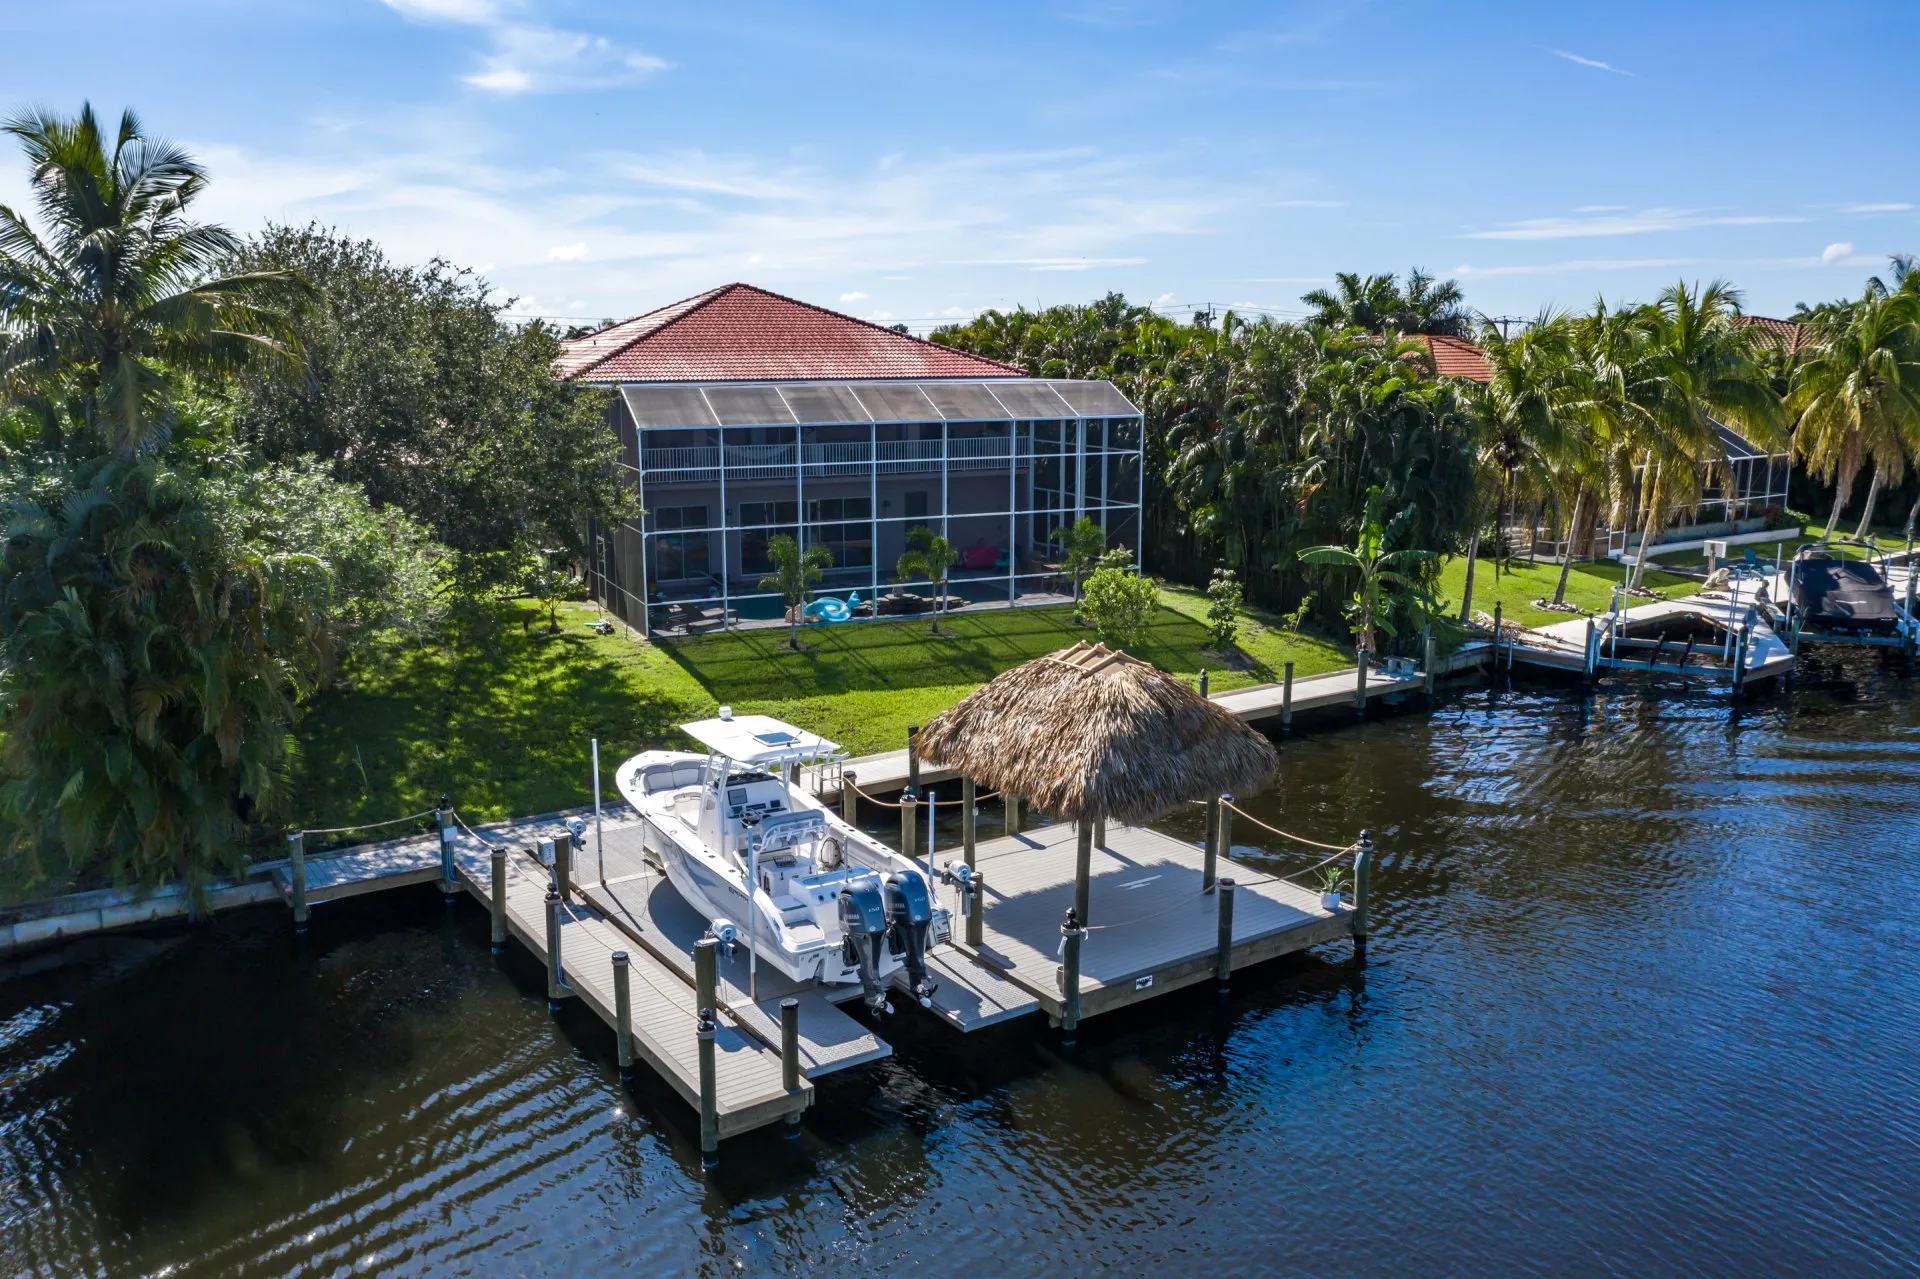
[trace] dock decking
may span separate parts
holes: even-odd
[[[1220,898],[1201,891],[1204,850],[1149,828],[1111,824],[1091,863],[1088,930],[1082,946],[1080,1015],[1083,1019],[1214,977]],[[1057,1021],[1063,1006],[1059,953],[1060,925],[1073,898],[1076,834],[1072,825],[1060,824],[980,843],[975,856],[986,885],[982,943],[976,952],[962,944],[938,952],[943,958],[941,975],[968,990],[964,996],[936,992],[936,1012],[966,1030],[1014,1015],[1007,987],[1023,991],[1033,1006]],[[1322,908],[1317,892],[1223,857],[1217,873],[1236,881],[1231,968],[1235,969],[1352,934],[1355,914],[1353,907]],[[973,1018],[954,1006],[963,1002],[981,1009]],[[939,864],[958,852],[949,848],[935,855]]]

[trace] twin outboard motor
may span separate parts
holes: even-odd
[[[883,900],[881,883],[876,875],[864,875],[850,881],[842,887],[838,900],[839,923],[843,934],[843,956],[846,963],[857,968],[867,1003],[875,1014],[890,1011],[879,977],[880,946],[887,931],[887,908]]]
[[[926,880],[918,874],[907,871],[896,871],[885,880],[885,909],[890,952],[903,956],[912,994],[924,1007],[930,1004],[935,984],[926,971],[925,957],[932,918],[932,907]]]

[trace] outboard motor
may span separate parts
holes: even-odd
[[[932,919],[931,901],[926,881],[920,874],[908,871],[896,871],[885,880],[885,903],[890,949],[894,954],[902,954],[912,994],[924,1006],[929,1006],[936,983],[928,976],[925,962],[928,934]]]
[[[843,956],[846,963],[858,969],[864,994],[871,1010],[877,1014],[890,1011],[879,977],[880,948],[887,930],[887,913],[878,876],[866,875],[849,881],[842,887],[838,900],[839,923],[843,934]]]

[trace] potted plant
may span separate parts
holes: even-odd
[[[1336,910],[1341,904],[1345,873],[1341,867],[1331,866],[1322,871],[1320,900],[1323,907],[1328,910]]]

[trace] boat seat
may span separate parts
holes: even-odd
[[[772,897],[772,904],[780,913],[784,921],[790,925],[809,922],[812,918],[812,913],[806,903],[789,894],[780,894]]]
[[[642,792],[650,794],[701,784],[705,767],[701,763],[693,761],[683,761],[667,764],[651,765],[642,772]]]

